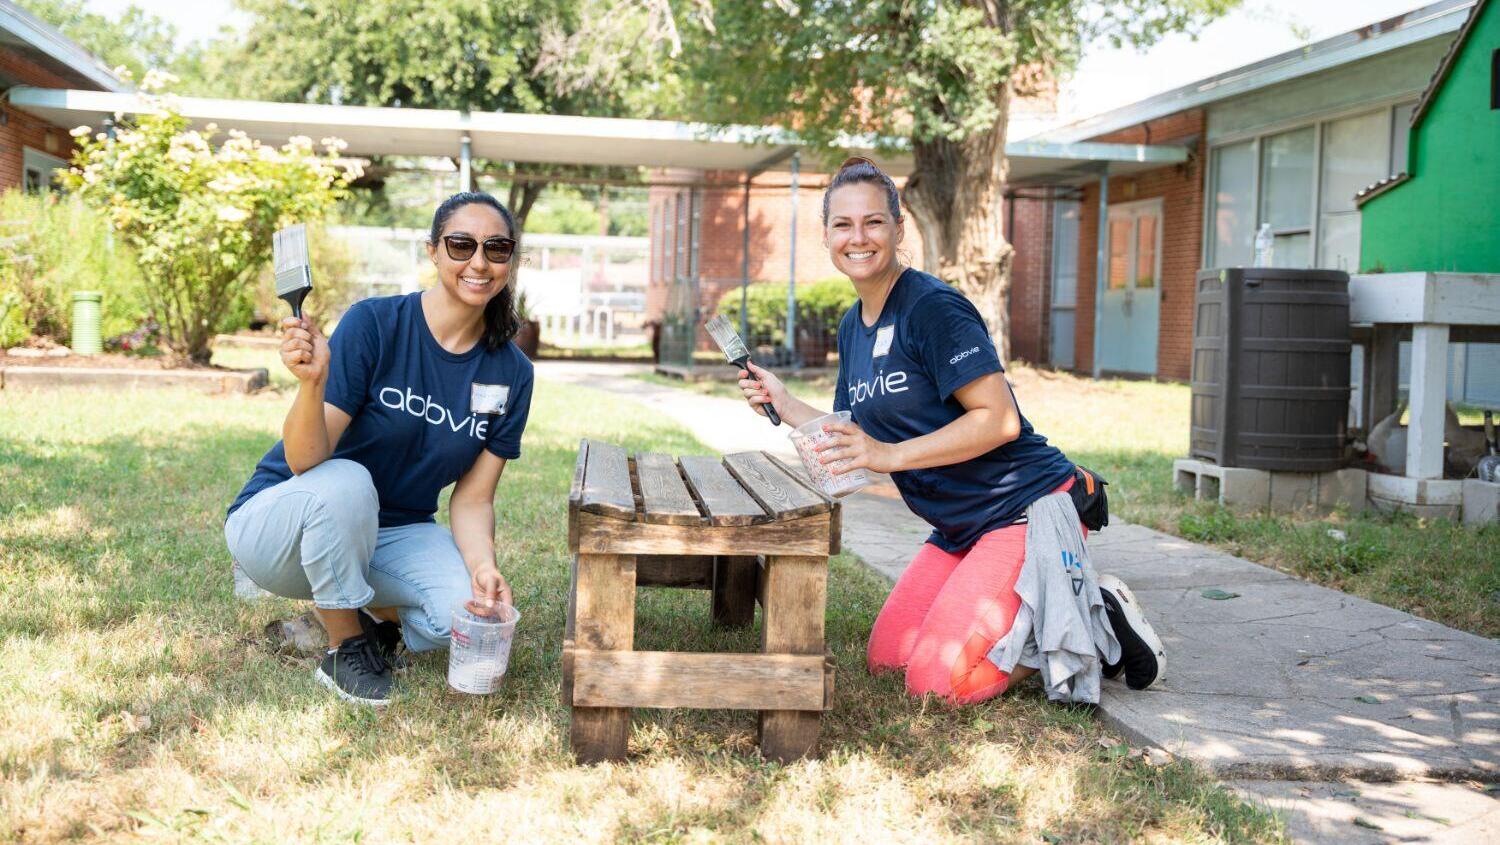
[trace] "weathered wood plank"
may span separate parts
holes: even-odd
[[[634,520],[636,516],[636,506],[630,478],[628,458],[624,449],[618,445],[589,440],[579,508],[582,512],[599,514],[623,520]]]
[[[570,551],[576,551],[578,538],[577,531],[577,518],[581,504],[583,483],[585,473],[589,441],[585,439],[580,441],[572,483],[570,489],[568,504],[568,543]]]
[[[577,557],[574,596],[574,651],[609,650],[629,650],[633,646],[635,598],[635,558],[627,555],[604,555],[582,554]],[[570,740],[575,757],[582,763],[625,759],[630,725],[630,709],[578,707],[572,709]],[[579,677],[576,663],[570,666],[572,682],[576,687]]]
[[[744,627],[753,623],[759,577],[759,562],[755,556],[720,556],[713,559],[713,572],[711,617],[714,623],[731,627]]]
[[[826,605],[827,557],[813,556],[774,556],[767,559],[762,586],[764,620],[762,631],[763,652],[770,654],[824,654],[824,621]],[[808,756],[814,752],[820,732],[819,713],[784,709],[760,711],[758,720],[761,754],[768,759],[785,762]]]
[[[831,523],[829,514],[743,526],[675,526],[623,521],[590,513],[580,513],[578,520],[578,553],[661,555],[740,555],[779,554],[827,556],[830,546]]]
[[[636,455],[635,461],[643,502],[641,521],[658,524],[691,525],[707,524],[708,520],[699,510],[673,458],[663,454],[648,453]]]
[[[796,518],[829,511],[834,506],[831,501],[814,493],[811,489],[791,476],[762,452],[745,452],[725,456],[724,465],[750,495],[776,519]]]
[[[825,655],[775,655],[573,650],[573,705],[592,707],[623,707],[742,709],[822,712],[826,701]]]
[[[703,555],[642,555],[637,558],[636,581],[637,586],[701,589],[711,589],[713,585],[713,569],[715,557]]]
[[[695,495],[714,526],[739,526],[769,522],[772,518],[726,469],[719,459],[706,456],[682,456],[680,460],[683,472]]]
[[[828,495],[815,486],[807,476],[805,470],[799,463],[794,465],[771,453],[764,453],[767,458],[787,475],[816,497],[820,498],[832,505],[838,505],[838,499]]]

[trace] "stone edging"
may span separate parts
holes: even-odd
[[[136,370],[121,368],[88,368],[33,366],[0,366],[0,389],[84,386],[113,390],[161,387],[187,387],[205,394],[232,393],[251,393],[268,385],[268,371],[263,368],[227,371],[199,370]]]

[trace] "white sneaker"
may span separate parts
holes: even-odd
[[[1103,673],[1106,678],[1116,678],[1123,670],[1127,684],[1131,689],[1142,690],[1147,689],[1164,675],[1166,667],[1165,651],[1159,638],[1145,618],[1138,602],[1125,584],[1117,576],[1101,575],[1097,580],[1111,625],[1121,648],[1120,662],[1104,665]]]

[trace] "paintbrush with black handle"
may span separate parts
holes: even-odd
[[[301,318],[303,301],[312,288],[309,254],[305,224],[296,224],[277,231],[273,234],[273,260],[276,294],[290,305],[294,317]]]
[[[730,363],[749,372],[750,354],[744,342],[728,321],[721,315],[713,318],[706,323],[705,327],[723,352]],[[766,402],[763,406],[770,421],[777,426],[781,425],[781,419],[772,404]]]

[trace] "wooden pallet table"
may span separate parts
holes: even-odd
[[[811,487],[776,458],[760,451],[712,457],[629,454],[619,446],[586,439],[580,446],[569,502],[569,544],[574,557],[563,657],[563,701],[572,708],[571,745],[579,762],[625,759],[632,707],[756,709],[761,753],[769,759],[788,761],[812,754],[818,740],[821,713],[830,706],[834,671],[824,646],[827,558],[839,550],[840,510],[837,502]],[[755,654],[660,652],[634,650],[636,587],[710,589],[712,620],[733,627],[753,624],[757,601],[762,609],[762,651]]]

